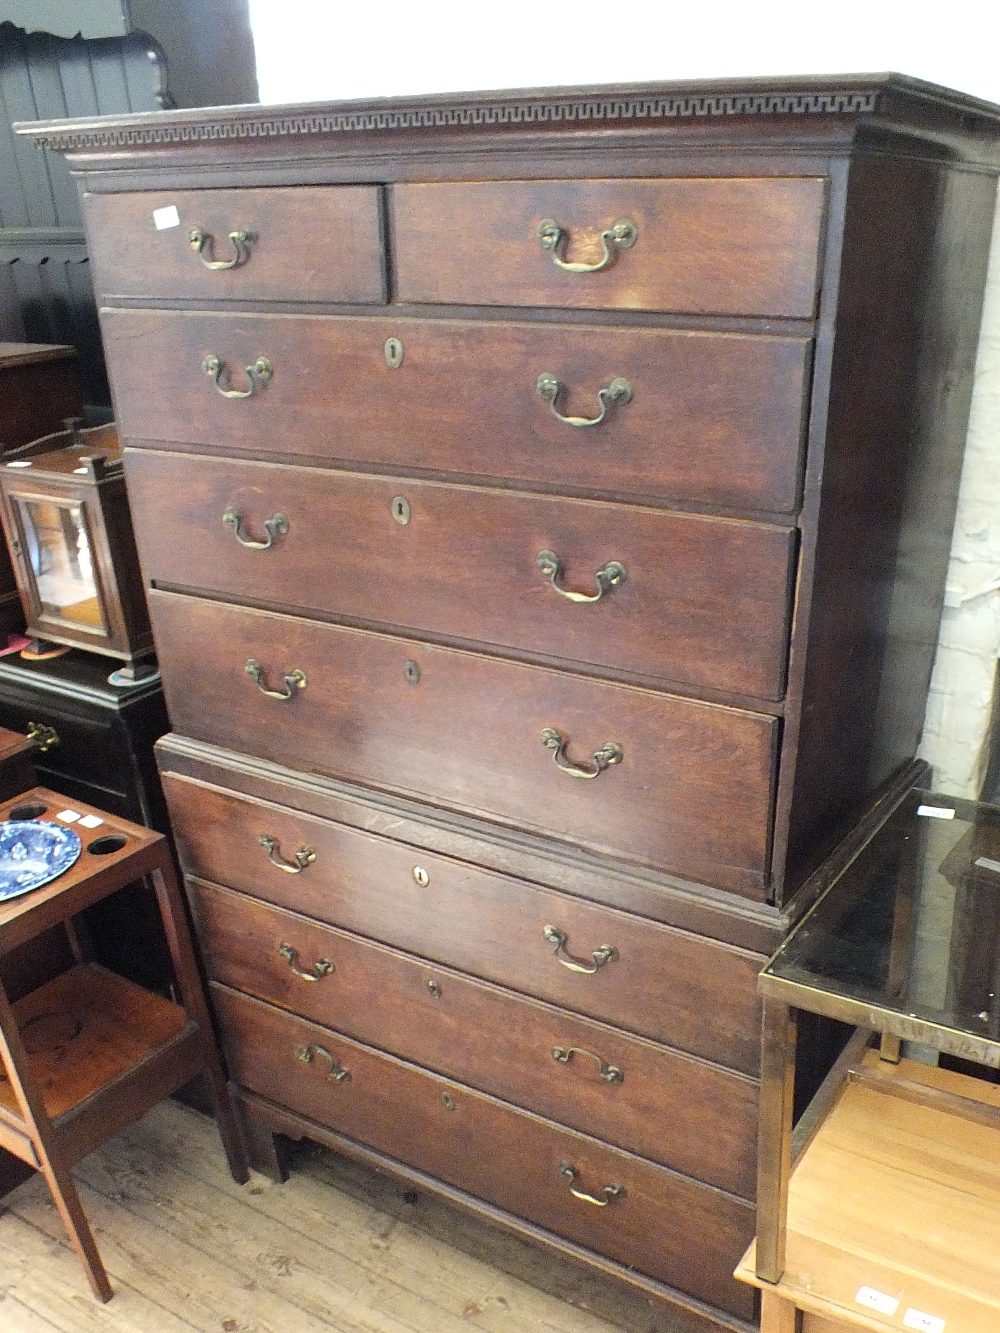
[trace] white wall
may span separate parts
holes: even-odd
[[[750,4],[722,0],[696,5],[659,0],[577,0],[571,5],[553,5],[550,0],[511,0],[490,4],[466,0],[384,0],[364,6],[353,0],[250,0],[262,102],[369,97],[484,89],[767,75],[895,70],[1000,102],[1000,4],[995,0],[958,0],[932,7],[896,0],[850,0],[821,4],[800,0]],[[950,579],[950,607],[945,610],[922,748],[941,789],[960,795],[978,795],[1000,635],[1000,590],[962,600],[1000,577],[1000,226],[997,222]]]

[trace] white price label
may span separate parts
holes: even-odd
[[[179,213],[176,206],[172,205],[155,209],[152,214],[155,228],[161,230],[172,228],[180,225]]]
[[[909,1329],[915,1330],[919,1333],[944,1333],[946,1325],[945,1319],[909,1307],[905,1312],[903,1318],[903,1326]]]
[[[927,817],[941,819],[954,819],[956,814],[955,810],[951,808],[923,805],[919,805],[916,811],[917,816]]]
[[[70,809],[67,809],[57,813],[56,818],[67,823],[73,823],[79,821],[81,817],[80,813]]]
[[[862,1286],[855,1295],[855,1302],[862,1306],[890,1316],[896,1313],[900,1303],[898,1299],[867,1286]]]
[[[80,819],[81,826],[89,828],[95,828],[101,825],[104,821],[100,818],[94,815],[87,815]]]

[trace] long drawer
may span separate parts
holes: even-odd
[[[775,699],[782,694],[794,534],[788,528],[600,503],[146,450],[129,450],[127,464],[130,501],[135,511],[158,515],[140,528],[140,551],[147,580],[457,637],[682,683]],[[566,594],[600,599],[588,604],[573,602]]]
[[[391,192],[397,292],[401,301],[642,309],[710,314],[810,317],[814,310],[825,183],[819,177],[721,178],[566,180],[399,184]],[[564,268],[565,264],[604,266],[592,272]]]
[[[770,717],[404,639],[152,590],[150,604],[168,708],[174,729],[198,739],[306,769],[419,796],[755,897],[764,897],[777,721]]]
[[[361,464],[507,479],[609,494],[661,497],[788,513],[797,506],[810,343],[809,338],[483,321],[119,310],[102,310],[102,329],[123,437],[315,457]],[[270,378],[251,380],[245,371],[263,357],[271,366]],[[605,420],[588,427],[570,425],[555,416],[595,419],[600,414],[604,390]],[[632,396],[626,404],[607,391],[615,380],[627,380]],[[554,399],[538,392],[542,375],[559,384]],[[250,399],[224,398],[216,389],[239,393],[256,386]],[[386,343],[397,343],[398,366],[387,363]],[[220,370],[207,375],[202,366],[210,355],[219,359]]]
[[[754,1075],[759,1066],[759,1004],[755,984],[764,956],[404,844],[166,772],[162,779],[181,862],[187,874],[246,891],[262,899],[470,974]],[[592,951],[611,945],[618,957],[595,969]],[[555,929],[566,941],[557,949],[546,932]],[[289,786],[287,800],[293,805],[296,791]],[[590,972],[573,969],[572,962],[582,963]]]
[[[496,987],[218,887],[191,880],[191,892],[206,967],[211,978],[548,1117],[748,1198],[754,1198],[758,1088],[751,1079]]]
[[[283,187],[180,190],[83,195],[89,255],[99,296],[162,297],[223,301],[236,299],[382,303],[386,298],[380,191],[374,186]]]
[[[262,1003],[213,984],[212,995],[232,1075],[243,1086],[337,1132],[611,1258],[748,1319],[753,1311],[752,1292],[730,1278],[754,1231],[754,1208],[747,1202],[437,1076]]]

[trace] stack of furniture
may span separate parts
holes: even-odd
[[[281,1174],[273,1135],[307,1136],[393,1171],[666,1301],[678,1330],[746,1329],[755,1298],[730,1275],[753,1233],[759,1061],[758,970],[802,905],[794,893],[859,809],[911,777],[942,602],[996,187],[1000,110],[955,93],[890,77],[500,94],[289,108],[241,108],[31,126],[25,132],[67,155],[80,183],[132,505],[173,730],[158,752],[225,1044],[256,1161]]]

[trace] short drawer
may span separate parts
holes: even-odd
[[[252,299],[315,302],[382,303],[386,298],[380,191],[372,186],[303,186],[165,191],[83,195],[83,208],[95,288],[100,297],[163,297],[219,301]]]
[[[608,1257],[748,1319],[753,1311],[753,1292],[730,1277],[754,1232],[754,1209],[749,1203],[406,1063],[279,1010],[213,984],[212,995],[233,1077],[244,1087],[315,1122]]]
[[[433,801],[755,897],[764,897],[777,727],[776,718],[406,639],[152,590],[150,604],[169,713],[176,731],[223,747]]]
[[[192,880],[190,886],[202,951],[211,978],[370,1044],[752,1200],[755,1195],[757,1085],[746,1077],[521,996],[230,891]]]
[[[814,312],[825,182],[819,177],[537,181],[402,184],[393,187],[391,204],[398,300],[471,304],[637,309],[705,314],[811,317]]]
[[[810,345],[808,337],[480,321],[104,309],[101,322],[122,436],[371,465],[511,480],[610,495],[640,495],[789,514],[798,503]],[[246,374],[262,358],[271,366],[270,379]],[[629,402],[611,392],[616,381],[628,382]],[[218,376],[202,368],[209,357],[221,363]],[[226,398],[217,389],[244,394],[253,386],[251,398]],[[594,426],[574,425],[561,417],[592,421],[604,415]],[[386,343],[396,339],[394,362],[387,362]]]
[[[180,858],[187,874],[247,891],[269,902],[557,1005],[752,1074],[759,1066],[759,1005],[755,980],[765,960],[761,955],[392,840],[165,772],[163,781]],[[618,956],[597,968],[592,954],[609,945]],[[559,949],[552,943],[552,930],[565,940]],[[296,789],[289,784],[286,797],[292,806]],[[570,966],[580,961],[590,972]]]
[[[134,511],[150,516],[138,531],[146,580],[464,639],[684,684],[778,699],[783,689],[794,533],[787,528],[605,503],[144,450],[127,452],[128,493]],[[573,602],[580,596],[601,602]]]

